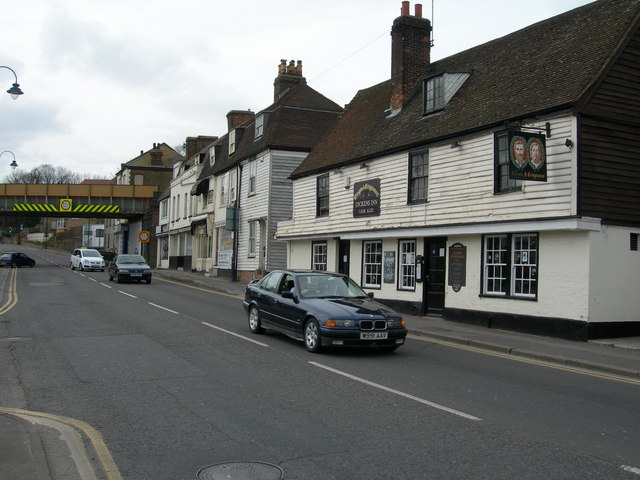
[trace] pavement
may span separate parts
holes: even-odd
[[[592,340],[588,342],[579,342],[506,331],[448,321],[438,318],[403,315],[411,338],[417,338],[458,348],[483,351],[523,361],[543,364],[597,376],[605,376],[640,385],[640,337],[632,337]],[[69,475],[69,452],[74,449],[65,439],[63,429],[55,430],[55,424],[44,424],[25,410],[15,410],[0,404],[0,468],[2,478],[14,480],[51,480],[61,478],[86,478],[82,476]],[[154,271],[155,280],[180,283],[240,298],[244,295],[244,285],[224,278],[209,276],[202,272],[195,272],[163,269]],[[96,479],[121,478],[112,472],[96,471]],[[0,400],[4,400],[0,389]],[[61,467],[65,473],[60,473]]]

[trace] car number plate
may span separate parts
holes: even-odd
[[[139,277],[143,275],[140,273],[131,273],[131,276],[134,277]]]
[[[387,339],[388,337],[388,332],[361,332],[360,337],[361,340],[372,340]]]

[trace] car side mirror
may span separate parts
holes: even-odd
[[[368,292],[367,295],[370,299],[373,299],[374,297],[374,292]]]
[[[282,293],[282,297],[288,299],[295,299],[295,293],[289,290],[284,290]]]

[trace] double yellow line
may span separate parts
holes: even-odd
[[[75,463],[79,476],[83,480],[98,480],[93,463],[85,448],[84,438],[88,439],[93,451],[107,480],[123,480],[113,459],[100,433],[88,424],[79,420],[52,414],[23,410],[12,408],[0,407],[0,414],[12,415],[34,424],[54,429],[58,431],[62,440],[67,444],[71,457]],[[12,267],[5,301],[0,307],[0,315],[6,314],[18,303],[17,286],[17,269]]]
[[[122,477],[100,433],[88,424],[76,419],[56,415],[10,408],[0,407],[0,412],[20,418],[34,424],[57,430],[69,449],[70,455],[74,462],[80,479],[85,480],[96,480],[103,477],[96,474],[92,459],[94,455],[88,454],[85,448],[83,438],[87,438],[98,461],[101,469],[107,480],[122,480]]]
[[[9,311],[17,304],[18,300],[17,287],[16,289],[17,268],[12,268],[11,273],[9,277],[9,285],[7,293],[6,301],[0,306],[0,315],[4,315]]]

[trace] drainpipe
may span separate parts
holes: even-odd
[[[234,243],[232,261],[232,281],[235,282],[237,281],[237,276],[238,270],[237,266],[238,252],[238,244],[240,217],[240,203],[241,195],[240,188],[242,172],[242,165],[238,165],[238,173],[236,183],[236,196],[235,209],[236,227],[234,233]]]

